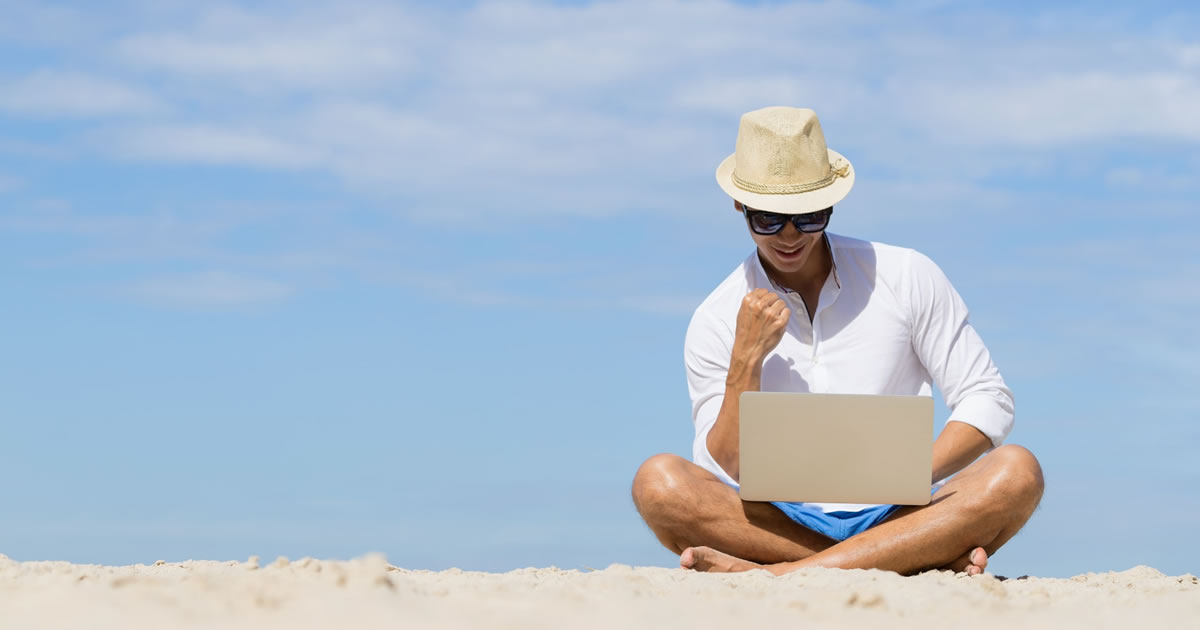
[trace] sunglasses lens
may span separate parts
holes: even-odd
[[[779,232],[788,220],[787,215],[764,212],[753,212],[749,216],[752,229],[757,233],[762,234],[773,234]]]
[[[826,225],[829,217],[828,211],[820,211],[793,216],[793,222],[800,231],[809,233],[819,231]]]

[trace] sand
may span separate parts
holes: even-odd
[[[601,628],[612,630],[643,628],[781,628],[785,627],[892,628],[964,627],[1017,629],[1023,626],[1066,628],[1200,628],[1200,584],[1193,575],[1167,576],[1149,567],[1063,579],[1035,578],[1005,579],[938,572],[909,577],[878,571],[807,570],[776,578],[762,571],[730,575],[709,575],[674,569],[613,566],[597,571],[526,569],[497,574],[452,570],[437,572],[409,570],[390,566],[383,556],[373,555],[346,562],[283,559],[261,566],[256,558],[246,562],[193,561],[116,567],[52,562],[15,562],[0,554],[0,626],[7,630],[26,628],[334,628]]]

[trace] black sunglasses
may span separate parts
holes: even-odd
[[[833,207],[814,212],[799,214],[786,214],[757,210],[739,202],[750,229],[755,233],[761,235],[773,235],[779,233],[789,220],[797,230],[803,233],[815,233],[824,230],[827,226],[833,211]]]

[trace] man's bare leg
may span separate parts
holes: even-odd
[[[639,470],[633,484],[633,497],[640,513],[663,545],[677,554],[691,547],[704,546],[730,556],[732,561],[717,560],[721,566],[755,568],[757,563],[775,564],[804,559],[833,546],[836,541],[802,526],[768,503],[743,502],[736,492],[709,472],[677,456],[664,454],[651,457]],[[945,567],[957,571],[980,572],[986,565],[986,554],[979,553],[974,564],[968,554],[963,555]],[[681,555],[681,566],[696,568],[687,562],[693,554]]]
[[[641,466],[634,480],[632,492],[638,511],[662,544],[676,554],[690,547],[703,545],[742,558],[764,563],[779,563],[803,559],[832,546],[836,541],[802,526],[768,503],[743,502],[736,491],[702,468],[675,455],[663,454],[652,457]]]
[[[908,574],[961,562],[965,553],[970,567],[979,559],[978,546],[991,556],[1029,520],[1045,489],[1040,465],[1030,452],[1020,446],[1004,446],[979,459],[939,490],[929,505],[902,508],[882,523],[860,534],[800,560],[773,564],[763,567],[777,575],[808,566],[847,568],[877,568]],[[747,570],[747,566],[724,557],[728,555],[707,546],[684,550],[680,560],[687,558],[690,567],[702,570]]]

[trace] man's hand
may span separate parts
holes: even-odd
[[[760,390],[762,365],[765,358],[780,342],[785,332],[791,313],[781,296],[760,288],[749,292],[744,298],[737,317],[734,345],[732,349],[724,399],[716,423],[707,435],[707,446],[715,461],[736,481],[739,477],[739,399],[742,392]]]
[[[783,299],[777,294],[761,288],[757,288],[747,294],[743,300],[737,318],[732,363],[742,363],[751,364],[756,371],[761,368],[761,363],[765,358],[779,343],[786,329],[791,313]]]

